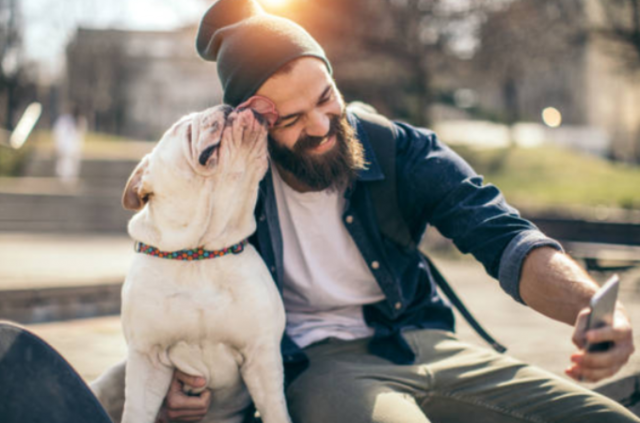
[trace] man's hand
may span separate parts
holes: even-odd
[[[579,313],[576,323],[572,341],[581,350],[571,355],[572,364],[564,371],[567,375],[579,381],[596,382],[613,375],[618,372],[623,365],[627,363],[631,354],[635,351],[630,322],[622,305],[618,303],[614,315],[613,326],[607,326],[585,332],[590,310],[586,308]],[[589,352],[584,349],[587,341],[592,344],[610,341],[614,343],[606,352]]]
[[[187,385],[198,388],[204,386],[206,382],[204,378],[192,376],[183,373],[176,369],[168,392],[163,405],[158,415],[156,423],[169,423],[170,421],[185,422],[198,422],[205,416],[209,408],[211,397],[211,393],[207,388],[199,396],[189,396],[183,392],[183,386]]]

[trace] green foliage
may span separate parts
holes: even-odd
[[[514,148],[510,149],[476,150],[460,147],[454,147],[474,168],[477,172],[485,177],[485,182],[492,183],[500,188],[509,202],[520,207],[538,207],[572,205],[595,206],[601,205],[611,207],[640,210],[640,167],[610,161],[574,151],[547,145],[542,147],[531,149]]]
[[[28,158],[32,150],[30,146],[26,145],[24,147],[18,150],[13,150],[13,149],[0,146],[0,176],[18,176],[26,164]]]

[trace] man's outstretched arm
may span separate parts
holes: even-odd
[[[541,247],[532,250],[527,256],[522,267],[519,290],[522,300],[531,308],[551,318],[574,326],[573,342],[580,349],[571,356],[572,365],[564,372],[574,379],[595,382],[613,375],[627,362],[634,349],[631,325],[622,304],[618,301],[613,325],[590,331],[585,335],[584,331],[586,326],[590,298],[598,290],[598,286],[584,270],[565,254],[553,248]],[[614,346],[605,352],[585,352],[584,347],[586,339],[592,343],[610,341],[614,342]]]

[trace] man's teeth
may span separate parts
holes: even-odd
[[[331,137],[328,137],[324,139],[319,145],[322,145],[328,142],[330,138]]]

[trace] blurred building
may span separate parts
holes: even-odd
[[[458,61],[458,71],[438,77],[438,82],[450,90],[470,89],[473,94],[471,110],[476,111],[478,116],[510,123],[521,121],[542,122],[542,111],[552,106],[561,113],[562,124],[555,130],[559,143],[590,151],[598,151],[621,160],[640,161],[640,75],[626,67],[619,54],[622,47],[599,35],[597,29],[609,25],[598,0],[566,0],[562,2],[538,1],[516,1],[509,7],[490,16],[484,26],[481,35],[482,46],[472,61]]]
[[[139,139],[157,140],[168,127],[180,117],[190,112],[204,109],[221,102],[222,92],[214,64],[204,62],[198,57],[194,47],[195,28],[191,27],[176,31],[135,31],[90,29],[80,28],[68,46],[66,73],[62,96],[66,104],[80,106],[89,121],[90,129]]]

